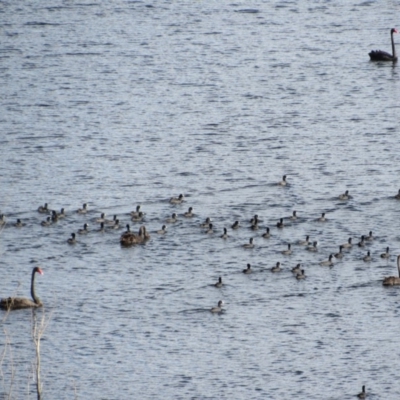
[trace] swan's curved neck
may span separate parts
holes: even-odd
[[[399,276],[400,279],[400,256],[398,256],[397,260],[397,264]]]
[[[391,32],[391,36],[392,52],[393,58],[397,58],[396,53],[394,40],[393,36],[393,32]]]
[[[35,275],[36,271],[34,270],[32,271],[31,284],[31,294],[33,301],[37,304],[41,304],[40,298],[36,296],[35,289],[35,284],[34,286],[35,280]]]

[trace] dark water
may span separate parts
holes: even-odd
[[[42,379],[46,398],[113,399],[135,398],[352,399],[365,383],[370,399],[398,399],[400,390],[397,380],[400,352],[398,343],[399,289],[382,287],[382,277],[396,274],[396,257],[400,250],[399,235],[400,202],[393,199],[399,188],[399,67],[369,62],[368,51],[378,48],[390,52],[390,28],[396,25],[400,2],[223,2],[164,2],[116,1],[111,4],[66,1],[44,2],[1,2],[1,62],[0,209],[7,221],[0,234],[0,296],[29,295],[29,277],[32,266],[40,264],[46,274],[37,278],[37,288],[49,320],[42,342]],[[33,397],[31,310],[12,312],[1,324],[1,342],[7,351],[2,364],[2,391],[17,399]],[[146,214],[144,223],[153,237],[144,245],[126,249],[118,245],[122,229],[98,233],[96,219],[103,212],[138,230],[128,215],[139,203]],[[318,265],[351,236],[355,244],[372,229],[376,239],[365,248],[354,247],[332,268]],[[67,218],[47,228],[39,225],[46,216],[37,213],[37,207],[47,202],[52,210],[66,208]],[[317,255],[294,243],[307,235],[320,242]],[[174,211],[180,218],[163,237],[154,233]],[[75,247],[65,241],[87,221],[91,233],[79,236]],[[295,209],[299,218],[280,231],[274,226],[280,217],[289,217]],[[237,219],[243,225],[225,241],[218,236]],[[308,278],[298,282],[289,270],[301,262]],[[207,235],[199,226],[209,215],[213,220],[215,234]],[[222,298],[226,312],[215,316],[208,311]],[[167,199],[184,192],[186,202],[172,207]],[[249,220],[256,213],[261,219],[259,232],[250,230]],[[354,198],[344,203],[336,198],[347,189]],[[90,205],[88,215],[75,214],[85,201]],[[196,216],[187,220],[181,215],[192,205]],[[387,262],[379,257],[388,245],[392,256]],[[279,261],[284,271],[274,274],[268,270]],[[328,217],[326,224],[313,221],[324,211]],[[211,285],[221,276],[225,285],[220,290]],[[267,240],[260,236],[269,225],[273,236]],[[275,185],[287,173],[288,188]],[[255,271],[250,275],[241,274],[248,262]],[[17,229],[12,225],[20,217],[27,226]],[[255,249],[242,248],[254,236]],[[293,255],[280,254],[292,242]],[[361,261],[369,249],[374,261]]]

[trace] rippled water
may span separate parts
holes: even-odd
[[[398,329],[399,289],[382,287],[382,277],[396,274],[396,256],[400,251],[398,226],[400,202],[393,199],[399,188],[399,66],[368,62],[368,51],[378,48],[390,52],[390,28],[395,25],[400,2],[289,1],[239,2],[163,2],[115,1],[111,4],[64,1],[1,2],[1,62],[0,209],[8,221],[0,236],[1,296],[28,295],[30,269],[39,263],[46,274],[37,278],[37,289],[50,319],[42,343],[42,379],[46,398],[110,399],[137,398],[186,398],[352,399],[365,383],[370,399],[398,399],[400,390],[396,380],[399,366]],[[12,342],[2,364],[2,391],[17,399],[33,397],[31,310],[12,312],[1,325],[1,343]],[[122,230],[98,233],[96,219],[103,212],[137,228],[128,215],[139,203],[146,214],[145,223],[153,238],[143,246],[122,249],[118,240]],[[355,243],[372,229],[376,240],[366,248],[352,248],[332,269],[318,265],[351,236]],[[52,209],[66,208],[67,218],[49,227],[39,226],[44,217],[35,210],[46,201]],[[293,254],[285,257],[279,252],[307,235],[320,242],[317,255],[293,244]],[[87,221],[90,232],[71,247],[65,241]],[[179,222],[169,225],[165,237],[155,233],[173,212],[179,213]],[[289,217],[295,209],[299,218],[280,231],[274,226],[280,217]],[[243,226],[225,241],[218,236],[237,219]],[[289,269],[301,262],[308,278],[297,282]],[[213,220],[215,233],[207,236],[199,226],[209,215]],[[250,231],[248,221],[255,213],[261,217],[260,231]],[[208,310],[222,298],[226,312],[214,316]],[[182,205],[170,206],[168,198],[184,192],[186,200]],[[354,198],[346,203],[336,200],[347,188]],[[85,201],[90,205],[87,216],[74,213]],[[392,256],[388,262],[378,257],[389,245]],[[284,271],[273,275],[269,270],[279,260]],[[196,216],[188,220],[181,216],[192,205]],[[368,249],[374,257],[369,264],[360,260]],[[267,240],[260,236],[269,225],[273,236]],[[212,286],[220,275],[225,285],[220,290]],[[325,223],[314,222],[324,211],[330,220]],[[275,184],[287,173],[288,188]],[[248,262],[255,271],[250,275],[241,274]],[[12,225],[20,217],[27,225],[18,229]],[[242,248],[254,236],[255,249]]]

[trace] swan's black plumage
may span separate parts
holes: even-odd
[[[369,54],[371,61],[397,61],[397,58],[393,36],[394,33],[398,33],[397,29],[393,28],[392,28],[390,32],[391,34],[392,54],[390,54],[384,51],[380,50],[374,50],[369,53]]]
[[[35,292],[34,282],[36,273],[43,274],[43,271],[39,267],[35,267],[32,271],[31,282],[31,295],[33,300],[26,298],[11,297],[2,299],[0,301],[0,309],[11,310],[22,309],[24,308],[41,307],[42,303],[37,296]]]

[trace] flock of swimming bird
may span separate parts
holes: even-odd
[[[41,307],[43,304],[35,292],[35,274],[44,274],[40,266],[32,269],[31,282],[31,294],[32,300],[27,298],[13,297],[4,298],[0,300],[0,308],[8,311],[26,308]],[[318,265],[332,267],[335,259],[342,259],[345,255],[345,251],[355,246],[362,248],[373,242],[374,237],[371,231],[366,235],[362,235],[358,244],[353,244],[351,237],[344,243],[339,246],[339,252],[335,254],[330,254],[327,260],[321,261]],[[151,238],[145,226],[141,225],[137,233],[131,231],[129,223],[119,238],[120,245],[125,247],[143,244]],[[37,209],[39,214],[49,214],[40,224],[45,227],[54,224],[67,216],[63,208],[58,212],[49,208],[47,203]],[[112,219],[107,219],[104,213],[94,220],[99,226],[96,232],[103,232],[107,229],[114,230],[120,229],[120,223],[116,214]],[[381,283],[385,286],[400,285],[400,254],[397,258],[398,276],[385,277]],[[318,241],[310,241],[310,237],[306,236],[304,240],[300,240],[296,244],[303,247],[310,252],[318,252]],[[143,223],[146,214],[140,210],[142,206],[138,205],[135,210],[129,213],[132,223]],[[211,218],[207,217],[200,226],[207,235],[215,233],[214,227]],[[287,225],[286,218],[294,222],[298,219],[297,212],[293,211],[292,216],[285,218],[280,218],[276,225],[276,229],[281,230]],[[294,277],[298,280],[306,279],[305,272],[300,263],[291,269]],[[261,229],[258,215],[254,215],[249,222],[249,228],[254,231]],[[181,194],[168,200],[171,205],[180,205],[187,199]],[[224,303],[221,299],[216,306],[209,309],[212,314],[224,312]],[[338,196],[338,200],[345,202],[353,198],[347,190]],[[178,213],[174,213],[165,220],[166,224],[173,224],[178,221]],[[90,232],[86,222],[81,229],[77,230],[77,235],[84,235]],[[70,245],[74,245],[78,242],[75,231],[66,241]],[[187,211],[181,215],[186,218],[191,218],[195,216],[193,208],[189,207]],[[269,270],[273,273],[278,273],[282,271],[281,265],[279,261]],[[268,240],[271,236],[271,231],[269,227],[264,227],[265,231],[260,237]],[[76,214],[88,214],[87,202],[82,207],[76,210]],[[323,212],[315,221],[323,224],[329,220]],[[224,240],[229,239],[228,228],[224,226],[223,231],[219,237]],[[251,237],[248,243],[243,244],[242,248],[251,249],[256,245]],[[282,255],[292,255],[292,246],[289,242],[287,249],[281,250]],[[27,225],[21,219],[17,219],[13,225],[17,228],[21,228]],[[240,221],[234,221],[229,228],[234,231],[241,227]],[[155,232],[158,236],[167,234],[167,226],[163,225],[161,229]],[[4,227],[7,223],[5,215],[0,213],[0,228]],[[380,256],[383,259],[390,259],[389,246]],[[284,175],[278,186],[288,186],[287,176]],[[250,275],[253,271],[249,263],[242,272]],[[218,281],[213,285],[217,288],[223,287],[222,277],[219,277]],[[366,262],[373,260],[368,250],[367,254],[361,259]],[[366,398],[365,385],[358,397]],[[393,199],[400,200],[400,189]]]
[[[0,300],[0,308],[9,311],[18,309],[40,307],[44,305],[35,292],[35,274],[44,274],[40,266],[32,269],[31,284],[31,295],[32,299],[15,297],[4,298]],[[143,224],[137,233],[132,232],[128,223],[125,231],[120,237],[120,245],[125,246],[134,246],[150,240],[150,235]],[[372,61],[397,61],[393,34],[399,32],[394,28],[390,30],[392,49],[392,54],[379,50],[370,52],[369,55]],[[58,213],[54,210],[49,209],[47,203],[37,209],[40,214],[50,214],[47,218],[41,222],[41,226],[49,226],[66,216],[64,208]],[[96,220],[100,225],[98,231],[102,232],[106,229],[120,229],[118,217],[116,216],[111,220],[106,219],[104,213]],[[333,266],[334,258],[341,259],[344,255],[343,250],[350,249],[353,245],[351,237],[347,242],[340,245],[338,254],[331,254],[327,260],[320,262],[321,266]],[[386,286],[400,285],[400,254],[397,259],[399,277],[393,276],[384,278],[382,283]],[[305,247],[309,252],[318,252],[317,241],[310,242],[308,236],[303,240],[296,243]],[[139,204],[134,212],[129,213],[133,222],[140,222],[145,218]],[[306,275],[300,264],[291,269],[296,279],[301,280],[305,279]],[[368,235],[362,236],[358,246],[363,247],[375,239],[370,231]],[[209,234],[214,232],[211,219],[207,218],[201,226]],[[250,221],[250,229],[259,230],[259,220],[256,214]],[[184,197],[181,193],[178,197],[172,197],[169,202],[175,205],[184,203]],[[224,302],[220,300],[217,306],[210,309],[211,313],[222,313]],[[338,196],[338,200],[345,201],[352,199],[348,190]],[[76,233],[72,233],[66,243],[73,245],[77,242]],[[79,214],[85,214],[89,211],[86,203],[75,212]],[[171,217],[167,219],[165,223],[174,224],[177,220],[177,214],[173,213]],[[282,269],[279,262],[271,268],[271,272],[279,273]],[[77,230],[79,235],[83,235],[89,232],[86,222],[82,229]],[[251,237],[248,243],[244,244],[243,248],[252,248],[256,245]],[[277,229],[282,229],[286,226],[282,217],[276,224]],[[192,207],[189,207],[188,211],[182,215],[187,218],[194,216]],[[26,225],[23,221],[19,219],[13,225],[19,229]],[[0,213],[0,229],[7,223],[4,215]],[[357,396],[361,399],[366,399],[365,385]],[[266,230],[262,237],[268,239],[271,235],[270,228],[266,226]],[[168,232],[165,224],[156,234],[164,235]],[[290,243],[287,248],[281,252],[285,255],[290,255],[292,251]],[[219,289],[224,285],[220,276],[214,286]],[[251,265],[247,263],[247,268],[243,270],[244,275],[252,273]],[[229,237],[227,228],[224,228],[221,238],[225,240]],[[239,229],[240,225],[239,221],[235,221],[230,228],[234,230]],[[324,212],[316,221],[323,223],[327,220]],[[282,186],[287,186],[286,174],[278,184]],[[362,259],[367,262],[371,260],[370,250]],[[388,259],[390,255],[388,247],[381,257]],[[293,211],[292,220],[297,220],[296,211]],[[400,190],[393,198],[400,200]]]

